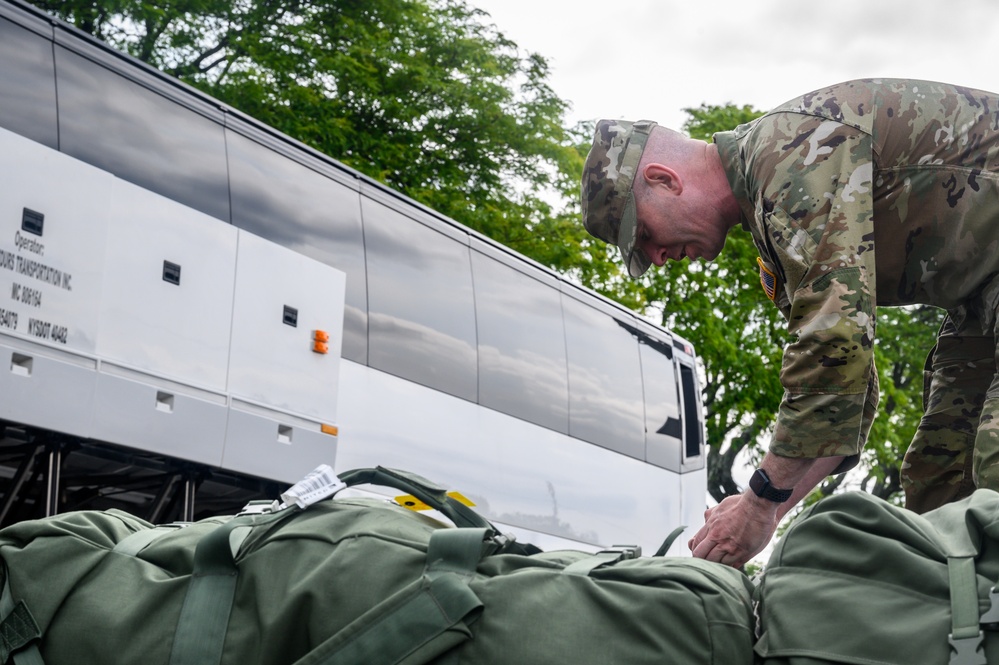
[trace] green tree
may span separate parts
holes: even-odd
[[[550,88],[548,62],[538,54],[524,53],[490,22],[487,15],[460,0],[173,0],[154,4],[143,0],[38,0],[39,6],[86,31],[421,202],[553,268],[571,273],[632,305],[640,305],[639,289],[620,280],[621,268],[603,245],[588,237],[578,222],[578,183],[584,155],[579,151],[580,134],[562,127],[567,104]]]

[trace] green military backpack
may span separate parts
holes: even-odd
[[[691,558],[641,557],[626,547],[595,554],[572,551],[541,552],[505,537],[471,509],[449,497],[443,489],[417,476],[379,468],[342,473],[343,484],[376,483],[407,492],[446,515],[456,527],[380,499],[327,498],[307,506],[300,494],[282,494],[283,504],[266,502],[239,516],[157,527],[120,511],[79,512],[15,524],[0,531],[0,554],[5,570],[0,608],[0,662],[22,665],[277,665],[482,664],[515,663],[740,665],[754,663],[752,585],[742,572]]]
[[[841,663],[872,665],[972,665],[999,664],[999,590],[999,493],[980,489],[968,498],[929,512],[921,516],[861,492],[833,495],[805,511],[789,528],[774,549],[758,589],[761,636],[756,649],[767,665],[811,665]]]

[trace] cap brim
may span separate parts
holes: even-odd
[[[637,222],[636,207],[633,193],[629,193],[628,198],[622,213],[618,234],[618,246],[629,274],[633,278],[641,277],[650,267],[651,261],[644,251],[637,246]]]

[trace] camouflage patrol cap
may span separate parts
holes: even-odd
[[[630,276],[636,278],[644,274],[651,264],[649,257],[636,246],[637,222],[632,186],[647,140],[656,122],[645,120],[635,122],[605,119],[597,122],[592,146],[584,166],[581,187],[582,214],[584,226],[590,234],[619,248]]]

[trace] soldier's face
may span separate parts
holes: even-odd
[[[682,261],[685,257],[691,260],[704,259],[709,261],[716,258],[724,245],[725,232],[714,217],[698,213],[687,205],[682,205],[679,196],[658,205],[650,205],[647,209],[637,208],[637,245],[650,259],[654,265],[663,266],[667,260]]]

